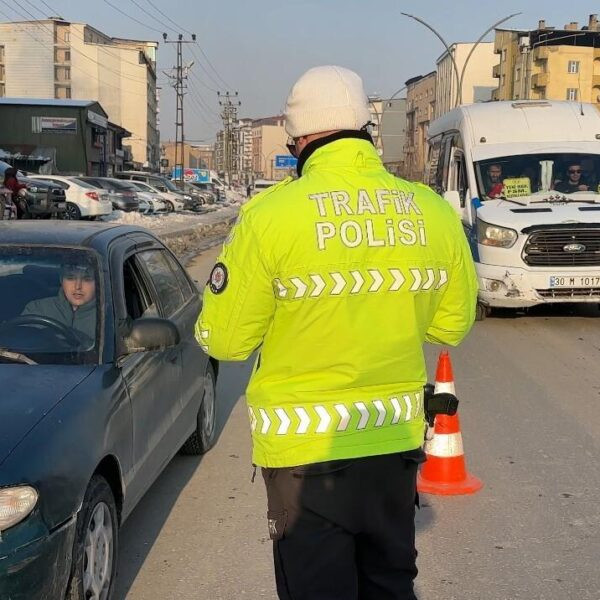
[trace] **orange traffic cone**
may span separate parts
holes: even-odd
[[[458,415],[437,415],[435,419],[433,439],[426,441],[424,449],[428,457],[418,476],[417,486],[418,492],[443,495],[457,495],[474,493],[481,489],[483,485],[481,481],[467,472]],[[444,392],[455,394],[453,373],[449,355],[447,351],[442,351],[439,357],[435,385],[435,394]]]

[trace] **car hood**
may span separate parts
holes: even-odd
[[[477,217],[488,223],[508,227],[514,229],[521,230],[532,225],[569,224],[582,223],[589,224],[598,223],[600,216],[600,203],[596,204],[581,202],[555,203],[547,202],[530,202],[519,200],[523,205],[501,200],[495,200],[487,201],[477,209]]]
[[[0,364],[0,381],[2,381],[2,395],[0,401],[0,465],[22,440],[64,397],[96,369],[95,365],[38,365]]]

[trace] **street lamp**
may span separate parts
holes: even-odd
[[[462,72],[460,73],[454,56],[448,44],[437,30],[432,26],[419,17],[402,12],[401,14],[415,20],[420,23],[435,34],[444,46],[452,63],[456,79],[457,90],[455,106],[462,104],[462,86],[467,65],[475,49],[484,38],[496,27],[508,20],[522,13],[515,13],[501,19],[486,30],[475,43],[468,54],[462,69]]]

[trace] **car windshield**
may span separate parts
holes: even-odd
[[[69,178],[69,180],[84,188],[93,189],[97,189],[96,186],[95,186],[90,183],[79,178],[73,177],[74,178]]]
[[[179,192],[179,190],[176,185],[169,180],[165,179],[160,179],[160,182],[164,184],[167,188],[170,191],[175,192]]]
[[[527,197],[537,193],[554,191],[563,194],[569,194],[581,192],[597,196],[600,192],[600,154],[549,153],[506,156],[475,162],[480,197],[482,200]]]
[[[98,308],[100,284],[97,258],[93,252],[83,249],[35,246],[22,246],[0,245],[0,296],[3,300],[0,316],[0,362],[32,362],[42,364],[80,364],[97,362],[99,353],[100,312]]]

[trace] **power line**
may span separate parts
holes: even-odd
[[[206,102],[199,92],[195,86],[194,82],[190,78],[189,83],[189,88],[192,93],[196,96],[200,104],[204,106],[205,110],[209,113],[218,118],[220,117]]]
[[[101,44],[103,51],[125,63],[135,66],[139,66],[140,63],[127,60],[119,55],[112,52],[107,48],[106,49],[107,44]],[[51,13],[51,16],[59,16],[59,13],[47,3],[43,0],[40,0]],[[71,34],[76,38],[82,42],[87,43],[84,37],[76,34],[76,32],[72,29],[70,29]],[[23,0],[32,6],[42,14],[43,14],[42,10],[37,7],[29,0]],[[143,83],[143,80],[138,80],[138,82]]]
[[[177,29],[177,31],[182,31],[187,34],[191,36],[193,34],[174,21],[166,14],[161,10],[150,0],[146,0],[148,4],[154,8],[161,16],[165,18],[173,24]]]
[[[233,86],[231,86],[223,79],[219,73],[214,67],[208,58],[208,57],[200,45],[198,45],[199,50],[209,66],[213,71],[226,88],[230,88]]]
[[[118,12],[129,19],[146,28],[161,34],[164,32],[151,26],[145,23],[130,15],[114,5],[108,0],[104,0],[105,3]]]
[[[211,87],[203,81],[196,75],[192,71],[192,77],[201,85],[212,92],[217,93],[217,89]],[[202,68],[202,64],[198,63],[201,68]]]
[[[195,53],[192,47],[190,47],[190,51],[192,55],[198,63],[206,75],[217,87],[221,87],[223,82],[221,79],[221,83],[215,79],[211,73],[205,68],[201,61]],[[226,89],[227,88],[231,87],[225,84],[225,85]],[[210,89],[212,91],[218,91]],[[201,50],[199,46],[197,47]]]
[[[91,57],[80,51],[71,45],[69,49],[78,54],[96,65],[100,66],[124,79],[133,81],[134,83],[147,84],[146,80],[139,79],[128,77],[113,69],[111,69],[105,65],[102,65]],[[50,29],[36,16],[21,5],[15,0],[14,3],[15,4],[30,17],[32,18],[35,26],[42,28],[53,36],[54,35],[54,31]],[[4,0],[0,0],[9,8],[13,10],[15,9]],[[14,12],[16,13],[27,21],[27,18],[20,12],[15,10]],[[51,49],[54,53],[54,48]],[[97,77],[96,80],[100,81]],[[75,67],[71,66],[69,67],[73,68]],[[38,40],[39,43],[42,43]]]
[[[136,0],[130,0],[138,9],[144,13],[154,21],[158,23],[159,25],[163,26],[163,32],[165,28],[172,32],[176,34],[181,30],[179,29],[173,29],[171,26],[167,25],[153,15],[147,12],[145,8],[140,5]]]
[[[147,95],[135,92],[103,82],[96,76],[78,67],[71,65],[70,68],[79,71],[88,77],[94,79],[103,85],[131,95],[147,98]],[[24,28],[22,23],[10,20],[10,17],[1,10],[0,13],[6,18],[8,22],[17,26],[17,28],[25,33],[41,46],[48,49],[54,54],[54,47],[46,44],[34,35],[28,29]],[[14,11],[14,7],[10,5],[4,0],[0,0],[7,7],[23,17],[23,15],[17,11]]]

